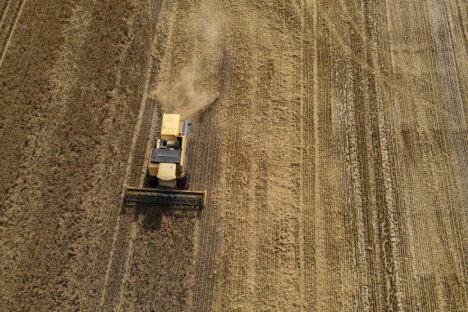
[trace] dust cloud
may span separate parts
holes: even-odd
[[[191,17],[187,27],[188,32],[195,42],[192,57],[184,67],[173,76],[166,80],[161,80],[152,96],[162,104],[164,111],[177,113],[181,114],[181,118],[189,118],[193,121],[209,106],[215,101],[219,94],[219,66],[222,60],[223,54],[223,43],[222,20],[221,10],[209,3],[203,2],[198,9]]]

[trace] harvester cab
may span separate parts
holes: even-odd
[[[134,203],[142,203],[151,204],[178,209],[189,209],[191,208],[200,209],[204,207],[206,199],[206,191],[190,191],[189,178],[185,164],[185,159],[189,121],[185,119],[182,124],[182,131],[180,131],[181,123],[179,114],[164,114],[162,120],[161,130],[153,142],[148,161],[147,168],[147,181],[148,187],[142,188],[126,187],[124,200],[125,204]]]

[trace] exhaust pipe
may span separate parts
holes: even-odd
[[[186,137],[188,133],[188,129],[190,125],[189,120],[184,120],[183,125],[182,135],[185,137]]]

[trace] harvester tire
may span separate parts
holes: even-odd
[[[176,180],[177,185],[177,189],[184,190],[188,190],[189,188],[189,178],[187,174],[185,174],[185,175]]]
[[[148,171],[146,171],[146,173],[144,183],[145,187],[149,187],[154,188],[158,186],[158,180],[157,178],[150,175]]]

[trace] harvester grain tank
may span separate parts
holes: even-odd
[[[147,165],[147,172],[149,187],[144,188],[132,187],[126,187],[124,200],[126,204],[133,203],[142,203],[151,204],[174,208],[203,208],[206,201],[206,191],[190,191],[189,178],[185,165],[187,145],[187,137],[189,125],[189,121],[185,120],[181,123],[179,114],[164,114],[162,120],[161,130],[153,142]],[[180,130],[182,123],[182,132]]]

